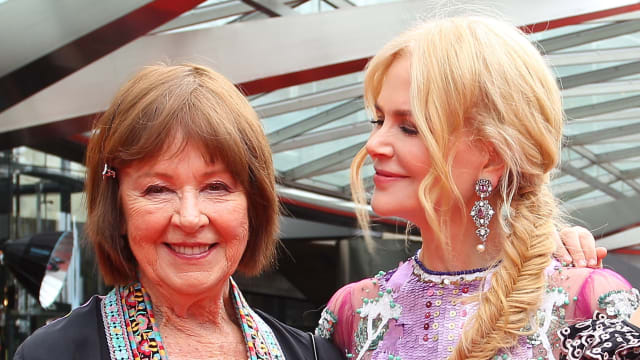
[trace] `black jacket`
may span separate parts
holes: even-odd
[[[104,360],[110,360],[101,310],[102,297],[94,296],[87,304],[74,310],[70,314],[47,325],[37,330],[21,344],[14,356],[14,360],[42,360],[46,359],[75,360],[85,360],[89,359]],[[284,324],[261,311],[255,310],[259,315],[271,328],[279,343],[287,360],[314,360],[313,344],[311,335]],[[315,336],[314,340],[319,360],[326,360],[343,359],[343,357],[335,347],[325,339]]]

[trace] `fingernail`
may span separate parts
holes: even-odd
[[[564,258],[564,262],[567,262],[565,263],[570,264],[572,262],[572,258],[568,256],[567,256],[565,257]]]
[[[590,259],[592,260],[589,260],[588,265],[590,266],[594,266],[598,263],[593,259]]]
[[[586,261],[582,260],[579,261],[579,266],[581,267],[585,267],[586,265]]]

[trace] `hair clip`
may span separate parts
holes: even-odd
[[[104,180],[105,177],[109,177],[109,176],[115,179],[116,177],[116,171],[112,168],[110,168],[105,162],[104,168],[102,174]]]

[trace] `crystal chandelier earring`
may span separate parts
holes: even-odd
[[[486,248],[485,243],[486,243],[486,239],[490,231],[488,227],[489,222],[494,214],[494,210],[486,199],[490,196],[492,189],[492,183],[487,179],[480,179],[476,181],[475,188],[476,193],[480,196],[480,200],[476,201],[472,209],[470,214],[475,223],[478,228],[476,230],[476,234],[482,242],[476,246],[476,250],[480,253],[484,252]]]

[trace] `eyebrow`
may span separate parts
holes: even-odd
[[[392,113],[393,116],[398,117],[412,117],[412,114],[411,110],[393,110]],[[376,111],[383,112],[384,112],[382,108],[382,107],[377,104],[374,105]]]

